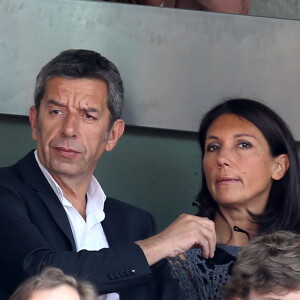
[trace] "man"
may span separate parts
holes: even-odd
[[[67,50],[58,55],[43,67],[37,77],[34,96],[35,106],[31,107],[29,117],[32,128],[32,137],[37,143],[37,150],[30,153],[13,166],[0,170],[0,290],[3,295],[1,299],[7,299],[19,283],[28,277],[37,274],[46,266],[58,267],[66,273],[91,282],[95,285],[101,295],[99,299],[116,300],[177,299],[176,285],[171,277],[164,258],[178,255],[192,247],[202,247],[203,257],[212,257],[215,245],[214,224],[207,219],[188,215],[183,215],[161,233],[155,235],[155,228],[152,216],[146,212],[114,199],[107,198],[93,174],[99,159],[104,151],[111,151],[117,143],[124,130],[124,122],[121,118],[123,103],[123,84],[116,66],[96,52],[85,50]]]
[[[251,241],[250,245],[244,248],[241,252],[237,260],[233,269],[233,275],[225,287],[224,292],[224,300],[277,300],[281,299],[290,300],[300,300],[300,236],[291,232],[285,231],[279,231],[268,235],[258,237]]]

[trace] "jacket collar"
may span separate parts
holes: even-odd
[[[18,168],[24,182],[27,186],[32,188],[32,189],[37,195],[48,209],[53,218],[62,231],[63,231],[70,241],[72,245],[72,250],[76,250],[75,244],[71,228],[66,214],[62,205],[53,190],[44,176],[38,165],[34,156],[34,150],[33,150],[18,162],[15,166]]]

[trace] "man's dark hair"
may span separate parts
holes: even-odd
[[[50,61],[42,68],[37,77],[35,86],[34,97],[34,101],[38,112],[40,104],[45,92],[47,80],[54,77],[58,77],[74,79],[79,79],[83,78],[92,79],[98,79],[102,80],[106,83],[108,90],[107,106],[110,113],[110,125],[114,124],[114,120],[120,119],[123,107],[124,97],[123,83],[118,70],[114,64],[104,57],[95,51],[80,49],[71,49],[62,52]]]

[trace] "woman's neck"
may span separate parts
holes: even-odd
[[[258,226],[256,223],[252,222],[249,213],[245,210],[234,210],[220,209],[220,214],[218,211],[214,221],[215,221],[217,240],[218,242],[235,246],[239,246],[243,247],[249,244],[249,239],[255,236],[257,232]]]

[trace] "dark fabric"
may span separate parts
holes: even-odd
[[[24,279],[40,272],[45,266],[54,266],[60,268],[65,272],[81,279],[89,280],[96,286],[100,293],[119,292],[122,300],[147,299],[180,299],[180,295],[176,292],[177,286],[172,279],[167,264],[163,261],[150,269],[142,251],[133,241],[147,238],[155,233],[155,224],[153,218],[149,213],[125,203],[111,198],[106,199],[104,210],[106,217],[102,224],[111,248],[98,251],[84,251],[76,252],[75,244],[69,222],[63,207],[38,166],[32,151],[16,164],[10,167],[0,169],[0,274],[0,299],[5,300]]]
[[[185,260],[178,257],[174,258],[169,258],[168,260],[172,268],[173,277],[177,278],[184,294],[190,300],[222,300],[221,293],[222,288],[226,283],[230,275],[230,270],[232,267],[236,257],[242,248],[240,247],[218,243],[218,247],[223,249],[233,257],[233,260],[225,260],[223,264],[220,258],[220,264],[213,264],[206,260],[201,255],[201,249],[191,249],[184,254]],[[218,253],[214,252],[217,256]],[[223,255],[220,252],[219,255]]]

